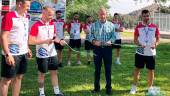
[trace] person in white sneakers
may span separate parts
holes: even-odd
[[[41,20],[38,21],[33,24],[31,28],[29,40],[29,44],[36,45],[36,58],[38,69],[38,76],[39,92],[39,96],[45,96],[44,88],[44,84],[45,74],[49,70],[51,78],[51,82],[53,87],[55,96],[63,96],[59,89],[58,78],[57,72],[58,66],[57,59],[56,57],[57,53],[55,49],[54,42],[61,43],[59,44],[64,45],[64,41],[56,36],[55,26],[53,22],[51,21],[54,15],[54,12],[52,8],[47,6],[44,6],[42,12],[42,16]]]
[[[93,17],[91,16],[87,16],[86,24],[85,24],[83,28],[86,35],[85,44],[85,49],[87,53],[87,64],[90,64],[91,58],[90,54],[90,50],[94,49],[93,48],[93,45],[89,40],[91,32],[91,26],[93,22]]]
[[[80,34],[82,30],[83,26],[79,20],[79,14],[78,13],[74,13],[74,15],[73,19],[68,25],[68,32],[70,35],[69,46],[72,47],[68,49],[68,66],[72,65],[71,64],[71,60],[70,62],[71,56],[72,51],[71,48],[75,48],[79,51],[80,51],[81,45],[81,41]],[[80,57],[80,52],[78,52],[77,55],[77,64],[81,65],[79,64],[81,64]]]
[[[134,71],[134,78],[131,90],[130,89],[130,94],[135,94],[137,90],[137,84],[139,79],[140,71],[146,65],[147,70],[148,68],[148,91],[153,88],[152,87],[154,78],[155,63],[156,49],[156,48],[159,42],[160,34],[157,26],[149,21],[150,14],[148,10],[143,10],[141,14],[142,18],[142,23],[140,23],[136,26],[134,34],[134,43],[137,45],[135,57],[135,67],[136,67]]]
[[[28,38],[29,20],[26,14],[29,9],[31,0],[16,0],[16,7],[15,11],[12,11],[8,13],[3,17],[2,22],[1,31],[2,29],[0,36],[2,47],[2,52],[1,71],[0,90],[0,96],[9,96],[8,92],[10,84],[12,85],[12,96],[19,96],[20,91],[21,87],[22,79],[27,70],[28,58],[29,56],[31,59],[32,54],[30,48],[29,50],[28,42]]]
[[[122,30],[117,31],[119,30],[116,30],[115,34],[116,38],[115,43],[114,41],[113,48],[117,49],[116,50],[116,57],[115,64],[119,64],[120,65],[121,64],[120,59],[120,55],[121,43],[121,39],[120,32],[123,32],[123,28],[121,18],[120,20],[120,15],[117,13],[115,13],[113,18],[112,22],[114,25],[116,29],[120,29]]]
[[[57,31],[56,34],[59,38],[64,40],[64,30],[66,27],[66,23],[65,25],[64,19],[63,21],[61,17],[62,13],[60,10],[57,10],[56,13],[56,19],[51,20],[54,22],[56,30]],[[62,47],[62,45],[58,43],[54,43],[55,45],[55,47],[57,51],[57,56],[59,68],[60,67],[64,66],[62,64],[62,51],[64,47],[63,45]]]

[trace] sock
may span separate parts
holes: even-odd
[[[44,94],[44,87],[40,88],[39,89],[40,94]]]
[[[55,94],[59,94],[60,92],[59,87],[57,86],[54,87],[54,92]]]
[[[119,61],[120,61],[120,57],[117,57],[116,60]]]

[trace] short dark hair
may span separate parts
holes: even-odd
[[[78,14],[80,13],[76,12],[72,15],[80,15]]]
[[[57,10],[55,13],[57,14],[58,13],[62,13],[61,10]]]
[[[118,15],[119,17],[119,14],[118,13],[114,13],[114,16]]]
[[[25,3],[25,1],[32,1],[30,0],[16,0],[16,3],[23,2],[21,3]]]
[[[150,10],[144,9],[146,10],[142,10],[141,14],[151,13],[148,11]]]
[[[93,16],[87,15],[86,18],[89,18]]]

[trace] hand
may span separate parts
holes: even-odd
[[[93,45],[98,46],[98,47],[101,46],[101,42],[97,40],[95,40],[94,42],[93,40]]]
[[[51,39],[48,39],[44,41],[44,43],[49,45],[55,41]]]
[[[5,57],[6,61],[7,64],[11,66],[15,66],[15,61],[13,56],[11,55],[9,55]]]
[[[106,43],[108,46],[112,46],[112,42],[111,41],[107,41]]]
[[[28,54],[27,52],[28,59],[31,59],[32,57],[32,52],[29,48],[28,50]]]
[[[60,40],[59,42],[61,46],[62,44],[62,46],[66,44],[66,41],[65,40]]]
[[[157,47],[157,43],[153,44],[150,48],[155,49]]]

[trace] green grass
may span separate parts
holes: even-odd
[[[105,81],[104,70],[102,66],[101,82],[101,86],[102,90],[99,94],[93,94],[90,92],[93,88],[93,78],[94,66],[93,64],[89,65],[85,64],[88,62],[86,62],[85,51],[83,51],[81,59],[82,61],[82,65],[78,66],[76,64],[76,57],[75,53],[73,53],[72,60],[73,66],[69,67],[65,66],[64,68],[59,69],[59,81],[60,89],[64,92],[65,96],[106,96],[105,93]],[[129,91],[131,86],[132,78],[132,72],[134,68],[134,55],[135,49],[133,45],[127,45],[123,47],[121,51],[121,59],[122,65],[115,65],[113,62],[112,69],[112,79],[113,95],[111,96],[144,96],[146,92],[147,86],[147,71],[145,68],[141,73],[141,77],[140,82],[138,87],[138,91],[136,95],[129,95]],[[170,52],[170,44],[160,44],[157,50],[157,55],[156,76],[155,80],[154,85],[160,87],[162,91],[164,91],[167,95],[168,96],[170,93],[170,79],[169,81],[170,76],[169,71],[170,73],[170,58],[169,60]],[[29,61],[28,70],[24,77],[22,84],[22,87],[20,96],[37,96],[38,92],[37,75],[37,70],[35,62],[35,58]],[[46,96],[53,96],[53,89],[51,83],[49,74],[47,72],[45,83],[45,90]],[[63,62],[66,66],[67,54],[67,50],[66,46],[64,50]],[[113,61],[115,55],[113,49]],[[84,48],[81,49],[84,50]]]

